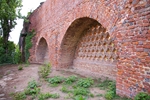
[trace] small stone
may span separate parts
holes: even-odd
[[[0,97],[2,97],[6,94],[0,94]]]

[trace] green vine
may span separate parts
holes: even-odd
[[[32,31],[27,33],[27,35],[25,39],[25,58],[27,63],[30,55],[29,50],[32,46],[32,40],[31,42],[32,39],[35,35],[35,31],[33,29]]]

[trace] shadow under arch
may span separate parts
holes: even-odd
[[[108,77],[112,74],[115,78],[116,72],[117,71],[113,71],[116,69],[116,64],[115,62],[117,58],[116,51],[115,47],[114,46],[113,41],[109,35],[109,34],[105,28],[97,21],[91,18],[85,17],[77,19],[74,21],[73,21],[67,30],[62,41],[61,45],[60,50],[59,67],[66,68],[73,67],[79,69],[88,70],[91,72],[97,72],[103,74],[103,72],[107,74],[104,76]]]
[[[47,43],[45,38],[42,37],[39,42],[37,46],[37,47],[36,51],[37,49],[36,54],[36,61],[39,63],[44,63],[49,62],[49,51]]]

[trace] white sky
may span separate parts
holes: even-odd
[[[23,8],[22,6],[21,14],[26,16],[29,11],[32,10],[32,11],[36,9],[40,4],[42,2],[47,0],[23,0],[22,2]],[[20,33],[23,27],[23,21],[24,20],[20,19],[18,21],[17,19],[17,24],[10,34],[9,40],[12,41],[14,41],[15,44],[18,44]]]

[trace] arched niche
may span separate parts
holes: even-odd
[[[36,51],[37,49],[36,54],[36,59],[38,63],[44,63],[49,62],[49,51],[48,46],[46,40],[42,37],[39,42],[37,46],[37,47]]]
[[[60,67],[67,68],[71,67],[76,68],[82,70],[86,70],[86,71],[98,73],[103,75],[107,77],[111,77],[112,76],[114,78],[116,74],[116,61],[118,56],[117,55],[117,51],[113,42],[113,40],[110,36],[106,29],[97,21],[93,19],[87,17],[76,19],[75,22],[74,20],[67,30],[62,41],[59,61],[60,65]]]

